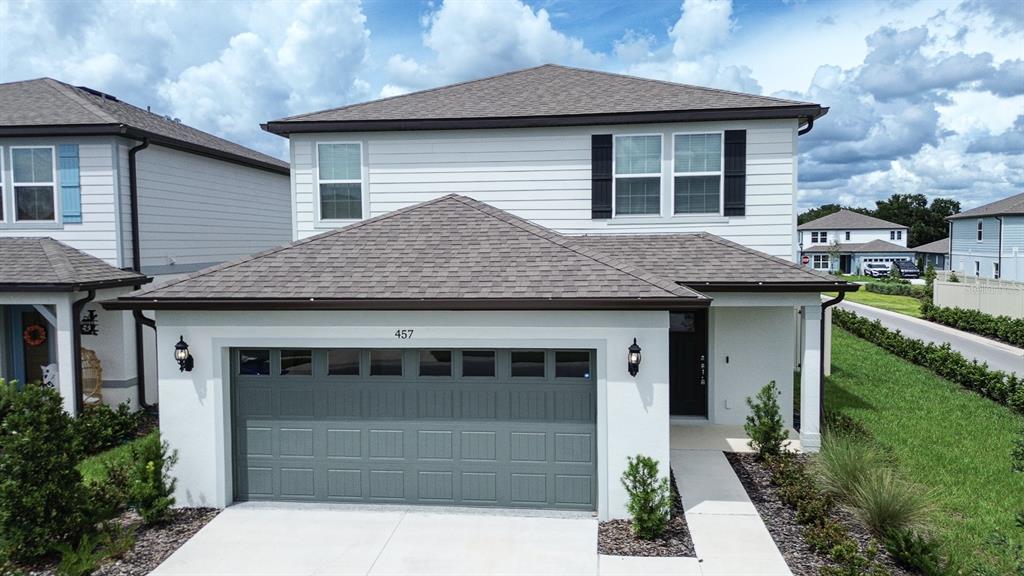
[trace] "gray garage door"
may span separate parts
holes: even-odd
[[[235,491],[236,500],[294,500],[379,502],[577,509],[593,510],[596,502],[596,406],[593,350],[236,349],[232,351]]]

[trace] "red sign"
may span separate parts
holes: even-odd
[[[807,255],[803,255],[801,260],[804,265],[808,264],[810,261],[810,257]]]

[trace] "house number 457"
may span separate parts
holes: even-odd
[[[399,339],[408,339],[412,338],[414,331],[413,329],[400,329],[395,331],[394,336]]]

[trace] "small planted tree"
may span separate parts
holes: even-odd
[[[925,268],[924,277],[929,292],[932,288],[937,275],[935,268],[930,262]]]
[[[750,439],[749,446],[755,450],[761,459],[777,456],[784,452],[787,446],[788,433],[784,427],[781,409],[778,402],[779,391],[774,380],[760,389],[754,398],[747,397],[746,401],[751,413],[746,418],[744,429]]]
[[[128,490],[129,504],[137,510],[146,524],[160,523],[169,519],[171,508],[175,502],[174,493],[176,482],[169,474],[169,470],[177,461],[177,454],[170,450],[166,442],[161,441],[159,435],[153,434],[145,438],[131,449],[132,461],[131,483]]]
[[[671,518],[672,500],[669,479],[665,477],[658,478],[658,461],[647,456],[627,457],[627,467],[622,477],[622,482],[629,496],[627,508],[632,518],[632,529],[635,535],[642,539],[651,540],[661,536]]]

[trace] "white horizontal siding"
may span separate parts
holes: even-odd
[[[316,221],[315,143],[332,141],[361,142],[364,147],[366,210],[363,216],[375,216],[451,193],[466,195],[564,233],[654,233],[707,231],[790,260],[794,254],[796,121],[786,120],[764,121],[463,131],[432,131],[341,134],[296,135],[291,138],[294,234],[299,239],[339,225]],[[591,134],[663,133],[663,198],[667,215],[671,190],[671,135],[675,132],[747,129],[747,215],[742,217],[700,216],[657,217],[598,220],[591,219]]]
[[[4,210],[7,220],[0,222],[0,237],[50,237],[103,260],[113,266],[119,266],[116,226],[116,200],[113,188],[116,176],[113,139],[107,137],[55,138],[34,137],[30,138],[0,138],[0,149],[3,155],[3,172],[0,177],[3,187]],[[35,224],[23,223],[13,224],[13,191],[11,187],[10,146],[55,146],[60,144],[77,144],[79,148],[79,167],[82,219],[82,223],[45,223]],[[57,190],[57,213],[61,212],[59,170],[55,174]]]
[[[140,240],[143,270],[159,267],[213,263],[235,258],[287,242],[292,237],[287,176],[157,146],[151,146],[137,155],[139,198]]]
[[[895,245],[906,246],[907,242],[908,230],[902,229],[902,237],[899,239],[891,239],[891,230],[887,229],[867,230],[850,230],[838,229],[836,230],[827,230],[827,235],[828,244],[837,241],[842,244],[867,243],[876,240],[881,240]],[[819,244],[811,242],[811,231],[803,229],[800,233],[800,239],[805,248],[811,246]],[[850,235],[850,240],[845,239],[848,231]]]

